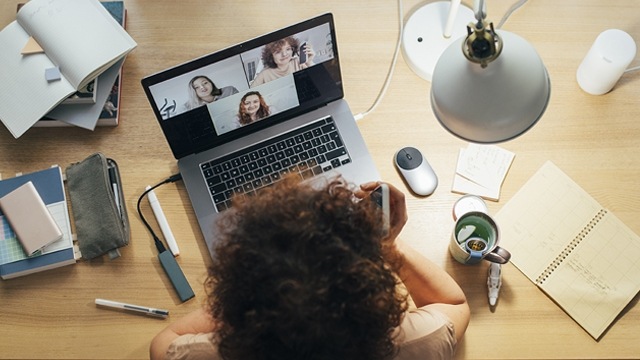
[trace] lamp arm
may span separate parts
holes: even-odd
[[[474,0],[474,11],[475,17],[478,22],[482,22],[486,17],[487,15],[487,11],[486,4],[484,0]]]
[[[451,3],[443,35],[447,39],[451,37],[453,29],[453,27],[458,11],[459,7],[461,3],[461,0],[451,0]]]

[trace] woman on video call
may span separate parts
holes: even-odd
[[[260,92],[254,91],[249,91],[241,99],[239,106],[239,111],[237,117],[238,127],[247,125],[266,117],[270,115],[274,112],[274,109],[267,104]]]
[[[297,39],[292,36],[267,44],[263,49],[261,58],[264,68],[255,78],[251,84],[251,88],[293,73],[314,65],[313,60],[315,53],[309,43],[302,44],[303,49],[299,49],[301,45]],[[301,58],[307,58],[301,63]]]
[[[226,97],[238,93],[238,90],[232,86],[227,86],[222,88],[218,88],[211,79],[203,75],[198,75],[191,79],[188,86],[189,97],[189,101],[185,104],[186,110],[190,110]]]

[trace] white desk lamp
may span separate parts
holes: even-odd
[[[432,108],[437,118],[444,127],[453,134],[467,141],[479,143],[497,143],[515,138],[530,129],[540,118],[546,109],[550,95],[550,81],[545,67],[536,51],[527,41],[515,34],[501,30],[495,31],[492,23],[485,22],[484,0],[475,0],[474,9],[476,21],[467,26],[468,36],[456,40],[443,52],[437,62],[433,72],[431,92],[431,100]]]
[[[427,81],[431,81],[434,68],[442,52],[455,40],[466,35],[465,26],[474,19],[474,13],[469,7],[461,6],[461,0],[452,0],[433,2],[419,8],[407,19],[402,35],[402,43],[403,55],[410,68],[418,75]]]

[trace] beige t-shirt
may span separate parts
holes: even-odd
[[[257,74],[250,86],[252,88],[280,78],[291,74],[307,67],[305,64],[300,64],[298,58],[293,58],[288,64],[287,68],[285,70],[281,70],[277,68],[265,68]]]
[[[424,308],[417,308],[409,311],[398,329],[397,339],[399,346],[399,351],[394,360],[437,359],[450,359],[454,356],[456,345],[455,331],[453,325],[446,315],[436,310]],[[215,360],[220,359],[216,345],[213,340],[213,334],[209,333],[183,335],[175,339],[169,346],[165,359],[170,360],[188,359],[193,360]]]

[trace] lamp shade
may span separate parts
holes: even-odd
[[[479,64],[469,61],[464,55],[462,49],[464,37],[453,42],[442,54],[435,66],[432,79],[431,94],[432,109],[442,126],[455,135],[467,141],[479,143],[496,143],[512,139],[524,133],[538,121],[546,109],[550,95],[550,80],[545,67],[536,51],[527,41],[515,34],[504,31],[496,31],[502,39],[503,45],[501,54],[483,69]]]

